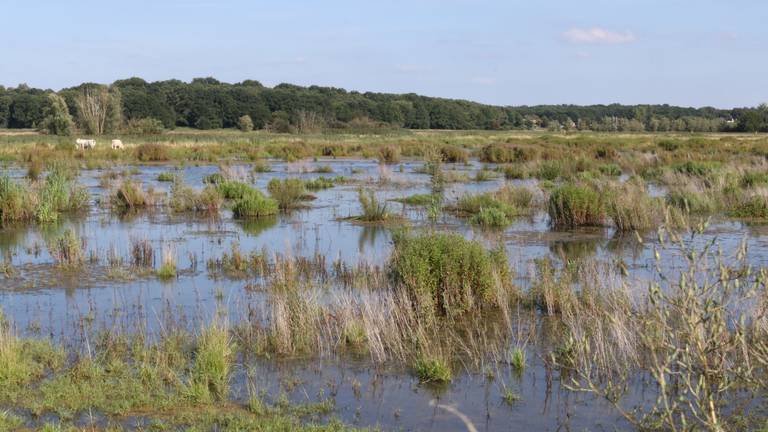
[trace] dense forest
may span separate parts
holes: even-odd
[[[123,132],[150,133],[177,127],[209,129],[238,127],[245,130],[264,128],[279,132],[304,132],[334,129],[391,128],[430,129],[526,129],[616,131],[688,131],[692,132],[733,131],[753,132],[768,131],[768,107],[723,109],[678,107],[666,105],[590,105],[491,106],[473,102],[405,94],[364,93],[329,87],[282,84],[269,88],[252,79],[235,84],[224,83],[212,78],[197,78],[188,83],[177,80],[149,82],[139,78],[130,78],[107,85],[88,83],[56,92],[20,85],[14,88],[0,87],[0,128],[35,128],[55,134],[70,134],[76,130],[89,134]]]

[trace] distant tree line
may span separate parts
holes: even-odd
[[[14,88],[0,87],[0,128],[36,128],[56,134],[70,134],[76,130],[88,134],[125,132],[150,133],[177,127],[188,127],[200,129],[236,128],[247,130],[264,128],[279,132],[309,132],[324,129],[395,127],[414,129],[479,129],[492,130],[544,128],[555,131],[580,130],[629,132],[640,131],[687,131],[691,132],[734,131],[755,132],[768,130],[768,107],[723,109],[681,107],[665,105],[579,105],[494,106],[466,101],[421,96],[414,94],[394,94],[348,91],[339,88],[282,84],[269,88],[256,81],[248,80],[235,84],[224,83],[212,78],[197,78],[188,83],[177,80],[149,82],[139,78],[130,78],[107,85],[88,83],[56,92],[20,85]]]

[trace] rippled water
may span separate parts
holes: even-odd
[[[65,220],[52,227],[11,227],[0,231],[0,253],[13,265],[14,273],[0,277],[0,302],[4,314],[15,322],[22,334],[47,336],[66,342],[80,339],[90,329],[123,323],[127,329],[141,322],[151,332],[168,319],[195,328],[223,304],[236,321],[250,304],[263,302],[263,294],[246,290],[244,281],[212,278],[206,270],[206,260],[219,257],[237,242],[243,252],[263,250],[297,256],[325,255],[331,261],[385,265],[391,249],[391,228],[356,225],[339,219],[358,213],[357,187],[374,188],[379,196],[388,199],[429,192],[429,176],[415,172],[423,163],[408,162],[385,169],[372,160],[324,160],[296,164],[272,162],[273,172],[253,174],[255,186],[264,190],[270,178],[344,176],[356,181],[318,192],[308,208],[257,221],[237,222],[226,209],[217,220],[169,213],[160,209],[123,218],[96,204],[87,216]],[[466,430],[459,411],[480,430],[611,430],[628,428],[606,402],[562,390],[556,372],[547,370],[542,360],[543,348],[529,347],[529,367],[521,377],[505,376],[490,380],[483,374],[462,373],[447,388],[422,387],[407,371],[374,369],[366,359],[304,362],[254,361],[247,363],[256,378],[249,378],[243,365],[233,380],[233,397],[244,398],[249,380],[273,398],[284,392],[293,401],[314,401],[330,396],[336,401],[336,415],[350,423],[408,430]],[[405,217],[414,229],[431,227],[458,232],[467,237],[480,239],[490,245],[503,242],[520,286],[529,285],[535,259],[546,257],[592,258],[608,266],[625,270],[630,280],[650,280],[658,278],[654,256],[655,234],[649,233],[640,244],[634,234],[621,236],[609,228],[551,231],[544,212],[520,219],[503,231],[482,231],[447,213],[433,224],[424,210],[391,202],[390,210]],[[172,244],[178,260],[179,278],[164,283],[153,276],[114,277],[104,261],[109,249],[127,258],[132,238],[148,239],[157,251]],[[716,238],[727,256],[734,254],[739,244],[746,240],[753,266],[765,266],[768,255],[768,227],[718,219],[695,241],[701,244]],[[85,242],[88,253],[99,257],[98,263],[86,265],[85,270],[70,274],[57,268],[45,245],[47,240],[72,227]],[[465,193],[497,189],[504,181],[502,177],[491,181],[448,184],[446,195],[450,202]],[[175,170],[168,166],[119,167],[136,172],[132,177],[165,192],[170,184],[156,181],[159,173]],[[79,181],[88,187],[96,203],[108,198],[100,183],[103,170],[82,171]],[[219,171],[217,166],[189,166],[179,170],[187,184],[200,188],[204,177]],[[673,277],[685,264],[672,250],[662,262],[662,273]],[[480,167],[477,162],[450,167],[472,176]],[[500,396],[509,387],[522,398],[509,406]],[[332,166],[334,174],[309,173],[318,166]],[[244,165],[233,169],[249,175],[251,167]],[[21,176],[20,171],[6,170],[12,176]],[[637,397],[645,390],[638,382]]]

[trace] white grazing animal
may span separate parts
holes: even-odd
[[[117,139],[113,139],[111,142],[111,147],[113,150],[122,149],[124,148],[124,145],[121,140]]]

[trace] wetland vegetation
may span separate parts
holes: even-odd
[[[111,149],[109,134],[99,137],[93,150],[76,150],[70,137],[0,132],[0,253],[0,430],[342,430],[363,429],[508,430],[511,424],[534,430],[765,430],[768,380],[768,248],[768,137],[757,134],[657,134],[551,133],[540,131],[385,131],[288,134],[254,131],[240,118],[241,130],[194,131],[187,129],[123,137],[124,149]]]

